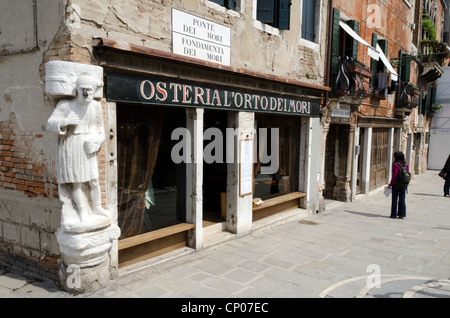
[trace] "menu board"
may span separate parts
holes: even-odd
[[[253,140],[249,139],[240,140],[240,147],[239,170],[239,186],[240,196],[244,196],[249,195],[253,193]]]

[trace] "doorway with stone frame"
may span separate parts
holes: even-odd
[[[344,124],[335,124],[331,123],[326,141],[325,156],[325,167],[324,171],[325,175],[325,179],[324,198],[347,202],[349,202],[351,198],[350,179],[351,174],[349,162],[350,130],[350,125]]]

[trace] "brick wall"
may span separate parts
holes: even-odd
[[[34,197],[38,196],[47,197],[57,197],[57,185],[55,179],[48,180],[48,174],[43,170],[46,170],[44,161],[46,156],[43,154],[36,155],[30,151],[31,147],[44,136],[41,134],[35,134],[31,132],[20,131],[17,123],[16,114],[10,113],[10,121],[0,122],[0,189],[16,190],[22,192],[29,197]]]

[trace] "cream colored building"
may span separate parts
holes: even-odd
[[[113,214],[113,222],[121,231],[121,236],[113,242],[109,251],[108,270],[113,277],[168,253],[195,252],[225,238],[248,235],[254,230],[275,223],[311,215],[321,210],[322,148],[323,127],[320,121],[321,110],[330,90],[327,73],[327,32],[331,15],[327,0],[286,1],[238,0],[124,1],[100,0],[47,1],[37,0],[18,1],[7,0],[0,3],[0,57],[2,97],[0,101],[0,202],[0,265],[21,269],[31,275],[59,280],[67,290],[68,272],[57,273],[64,266],[55,234],[61,224],[61,200],[56,178],[58,137],[45,130],[45,125],[60,98],[45,90],[49,80],[63,84],[68,73],[49,74],[46,67],[55,61],[102,67],[104,87],[98,99],[103,106],[106,140],[98,155],[99,175],[103,206]],[[191,150],[185,161],[174,162],[174,152],[180,140],[174,133],[179,127],[190,136],[185,145]],[[274,171],[266,160],[269,153],[280,155]],[[250,166],[238,161],[245,154],[257,154]],[[226,161],[215,156],[226,143]],[[212,136],[226,136],[221,145]],[[87,281],[83,291],[94,289]]]

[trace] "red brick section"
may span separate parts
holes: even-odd
[[[59,272],[58,258],[53,256],[46,256],[42,259],[37,258],[33,257],[23,257],[11,254],[4,248],[0,247],[0,269],[6,269],[7,271],[16,272],[26,277],[41,280],[50,280],[57,284],[59,283]]]
[[[44,197],[58,197],[56,179],[48,180],[49,175],[46,171],[45,162],[39,162],[39,159],[43,157],[32,153],[30,149],[32,149],[34,144],[42,137],[42,134],[36,134],[19,130],[15,114],[11,113],[9,121],[0,122],[0,189],[18,190],[24,193],[29,197],[35,197],[39,196]]]

